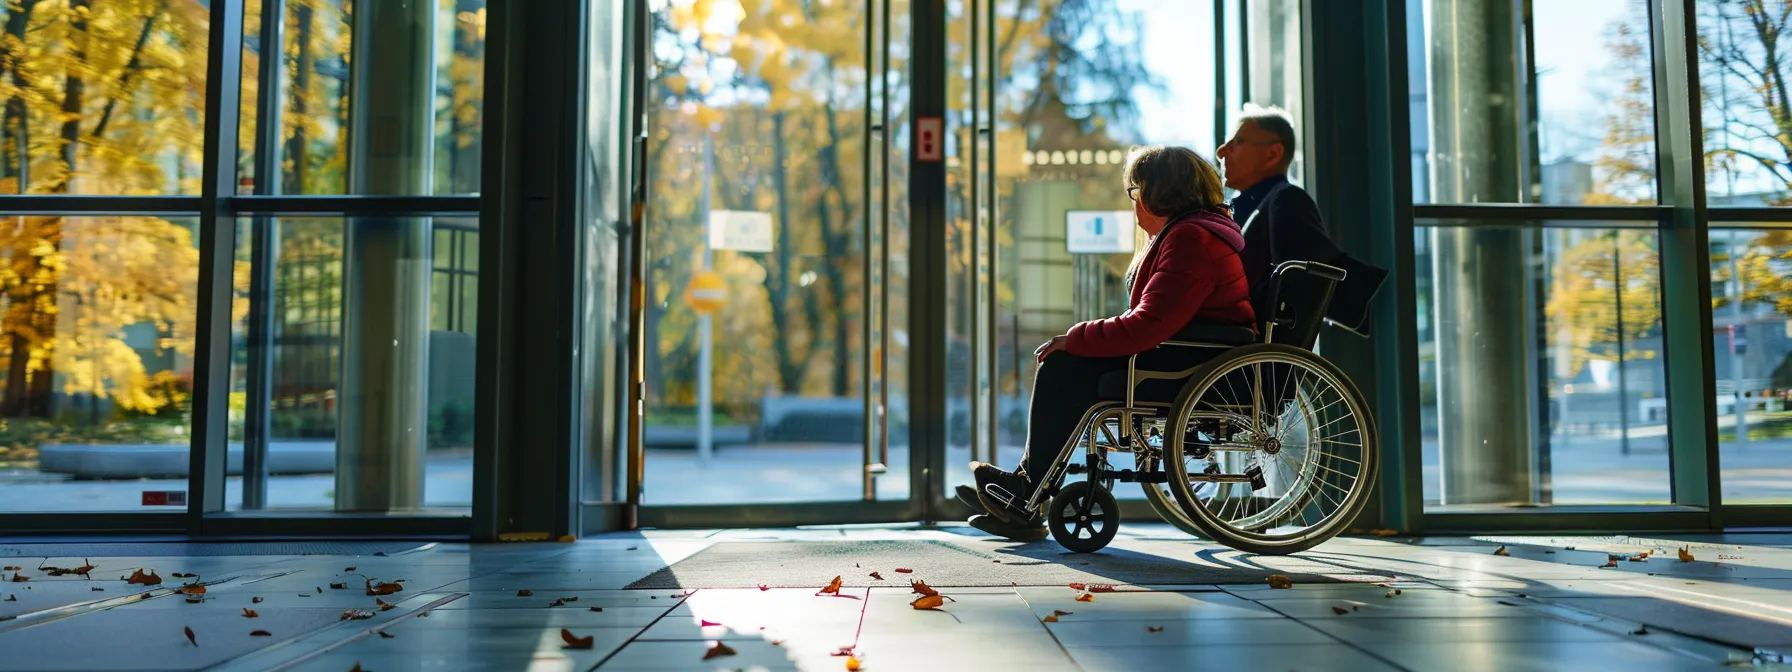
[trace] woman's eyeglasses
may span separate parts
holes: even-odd
[[[1139,186],[1128,186],[1127,191],[1128,197],[1133,201],[1138,201],[1140,188]]]

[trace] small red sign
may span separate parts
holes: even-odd
[[[943,118],[936,116],[923,116],[916,119],[916,157],[919,162],[939,162],[943,160]]]
[[[187,504],[185,491],[142,491],[141,500],[143,506],[183,506]]]

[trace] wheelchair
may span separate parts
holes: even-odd
[[[1074,552],[1091,553],[1107,546],[1118,532],[1120,509],[1111,489],[1118,483],[1139,483],[1158,516],[1182,531],[1249,553],[1279,555],[1304,551],[1341,533],[1365,506],[1378,467],[1377,433],[1365,398],[1338,368],[1312,351],[1334,292],[1346,271],[1316,262],[1292,261],[1279,264],[1270,277],[1264,304],[1273,308],[1256,329],[1195,323],[1158,347],[1221,350],[1210,359],[1183,371],[1143,370],[1134,355],[1122,377],[1118,371],[1101,381],[1103,401],[1089,409],[1034,491],[1016,495],[991,483],[984,494],[1032,513],[1044,506],[1048,528],[1057,543]],[[1136,469],[1113,469],[1109,455],[1130,452]],[[1062,484],[1067,475],[1084,475],[1082,480]],[[1085,448],[1081,464],[1073,459],[1079,446]]]

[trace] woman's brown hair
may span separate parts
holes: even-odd
[[[1124,171],[1126,186],[1139,188],[1137,198],[1151,213],[1163,217],[1175,217],[1195,210],[1223,208],[1224,199],[1223,180],[1212,165],[1187,148],[1170,146],[1135,147],[1129,154]]]

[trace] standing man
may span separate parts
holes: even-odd
[[[1263,311],[1261,291],[1277,264],[1294,259],[1334,264],[1343,254],[1330,237],[1315,201],[1301,188],[1289,182],[1287,174],[1296,152],[1296,138],[1290,118],[1281,109],[1247,105],[1231,138],[1215,151],[1224,176],[1225,186],[1239,192],[1231,203],[1234,220],[1243,228],[1245,247],[1241,256],[1259,316],[1274,314]]]

